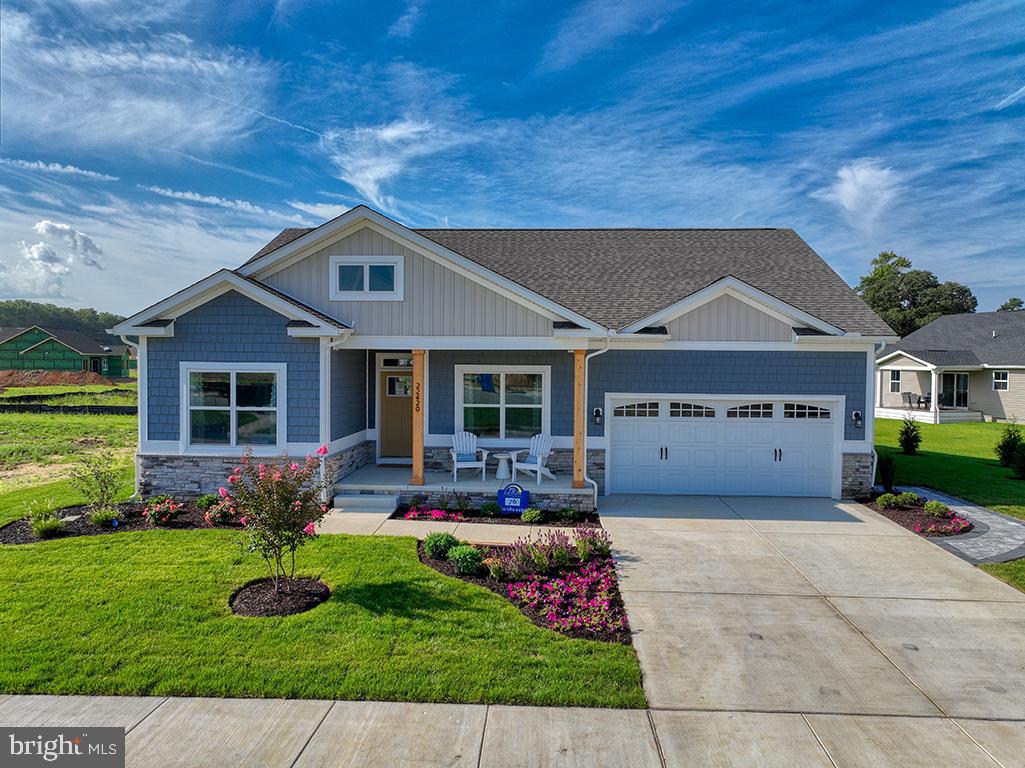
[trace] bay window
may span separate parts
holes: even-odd
[[[456,431],[469,431],[482,438],[524,440],[542,432],[549,432],[550,368],[546,366],[456,366]]]

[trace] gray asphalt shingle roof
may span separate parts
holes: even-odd
[[[606,327],[620,329],[657,312],[727,276],[734,277],[847,332],[871,335],[893,335],[892,331],[792,229],[758,229],[420,229],[412,230],[508,279]],[[285,229],[252,258],[263,256],[312,230]]]
[[[899,343],[887,346],[878,357],[882,357],[897,351],[903,351],[936,366],[977,365],[1025,365],[1025,312],[1013,312],[970,313],[943,316],[903,338]]]

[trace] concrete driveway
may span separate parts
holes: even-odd
[[[798,726],[827,750],[866,749],[885,733],[905,732],[909,716],[920,731],[953,740],[969,751],[985,743],[997,720],[1016,733],[1025,733],[1025,595],[858,504],[821,499],[615,496],[602,500],[602,519],[613,538],[624,596],[654,720],[688,724],[689,728],[735,727],[757,713],[784,728]],[[921,740],[896,736],[884,751],[904,765],[924,765]],[[780,745],[813,746],[781,735]],[[733,738],[723,730],[723,745]],[[802,765],[799,751],[790,756]]]

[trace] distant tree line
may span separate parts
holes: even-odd
[[[89,308],[76,309],[49,304],[17,299],[0,301],[0,327],[26,327],[36,325],[46,327],[76,330],[102,343],[110,343],[113,339],[104,331],[122,320],[122,316]]]

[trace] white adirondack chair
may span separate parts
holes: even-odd
[[[453,446],[450,450],[453,464],[453,482],[457,481],[457,473],[459,469],[470,468],[480,468],[483,482],[486,478],[486,462],[489,451],[477,447],[477,436],[470,432],[463,431],[452,436]]]
[[[534,473],[537,485],[540,486],[542,475],[554,480],[555,476],[545,465],[548,458],[552,451],[553,440],[550,434],[538,434],[531,437],[529,449],[523,449],[516,451],[510,452],[512,463],[512,482],[516,481],[517,469],[529,473]],[[527,452],[526,458],[521,462],[519,455]]]

